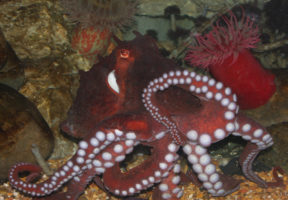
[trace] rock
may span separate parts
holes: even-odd
[[[48,158],[52,153],[54,145],[54,141],[52,133],[47,124],[35,106],[22,95],[15,90],[7,86],[0,84],[0,158],[0,180],[6,179],[8,175],[8,171],[12,165],[14,165],[19,162],[24,162],[37,163],[31,150],[31,145],[35,143],[38,147],[41,154],[44,158]]]
[[[4,37],[0,29],[0,83],[2,83],[8,85],[13,88],[17,90],[20,88],[24,81],[24,69],[22,65],[17,57]]]
[[[0,68],[1,70],[6,63],[8,59],[8,50],[7,46],[8,46],[4,37],[1,31],[0,32]]]
[[[0,1],[1,10],[0,11],[0,27],[5,38],[23,65],[22,71],[26,81],[20,85],[19,92],[35,104],[39,111],[50,127],[55,137],[55,150],[50,158],[62,158],[72,154],[75,150],[75,144],[67,139],[60,133],[59,126],[60,122],[66,118],[66,114],[72,102],[73,96],[76,92],[78,84],[78,69],[87,70],[91,67],[88,61],[77,53],[70,50],[69,33],[69,29],[74,25],[67,25],[64,18],[58,1],[46,0],[26,0],[22,1],[14,0],[9,1]]]
[[[235,5],[235,0],[199,0],[195,1],[179,0],[139,0],[139,9],[138,14],[142,15],[157,16],[163,16],[164,14],[164,9],[169,6],[173,5],[177,5],[180,9],[181,11],[181,15],[186,15],[190,17],[198,17],[202,15],[208,17],[210,17],[217,13],[219,10],[223,9],[227,10]],[[247,0],[240,0],[236,2],[239,4],[243,3],[247,3]],[[258,3],[261,7],[265,0],[264,0],[259,0]]]
[[[56,60],[52,63],[44,62],[40,65],[28,67],[25,68],[25,73],[26,81],[19,91],[35,104],[53,132],[55,137],[55,149],[51,158],[62,158],[67,156],[72,155],[75,150],[76,145],[70,140],[66,138],[60,133],[59,124],[66,118],[66,114],[68,110],[72,103],[73,98],[76,94],[78,86],[78,73],[76,69],[73,70],[73,66],[71,66],[69,60],[67,60],[68,63],[62,59]]]
[[[264,105],[256,109],[243,111],[246,115],[252,118],[259,123],[266,127],[270,126],[274,124],[278,124],[284,122],[288,122],[288,73],[288,69],[276,69],[278,70],[273,70],[273,72],[276,76],[276,80],[277,90],[275,93],[268,102]]]
[[[197,11],[197,6],[193,1],[181,0],[162,0],[158,1],[148,0],[140,0],[138,14],[142,15],[157,16],[164,16],[164,12],[165,8],[169,6],[176,5],[180,8],[181,12],[182,15],[195,16],[193,17],[200,15],[199,11]]]
[[[54,4],[49,1],[20,1],[13,0],[9,1],[0,2],[1,9],[0,14],[0,26],[5,37],[15,52],[18,58],[23,62],[41,62],[41,60],[49,58],[50,59],[63,56],[65,50],[70,44],[68,38],[66,29],[59,23],[58,15],[53,14],[56,4]]]

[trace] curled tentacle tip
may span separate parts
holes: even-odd
[[[30,173],[26,178],[26,181],[29,183],[31,183],[38,179],[40,177],[41,177],[40,173],[36,172],[34,172]]]
[[[271,182],[267,183],[267,187],[285,187],[285,185],[282,177],[279,176],[279,174],[284,175],[285,173],[285,171],[279,166],[275,166],[273,169],[273,177],[276,181],[275,182]]]

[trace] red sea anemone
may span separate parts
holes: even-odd
[[[243,16],[239,22],[234,14],[231,11],[229,17],[225,16],[221,18],[225,22],[224,26],[220,25],[219,20],[210,32],[203,36],[200,35],[195,37],[198,44],[199,45],[190,47],[190,49],[185,59],[192,64],[204,68],[208,68],[212,75],[218,80],[222,82],[233,90],[237,94],[239,106],[243,109],[249,109],[258,107],[266,103],[274,93],[276,89],[274,81],[275,77],[267,70],[263,69],[259,62],[252,54],[249,49],[254,48],[259,39],[258,27],[253,22],[250,18]]]
[[[89,60],[92,65],[97,62],[98,55],[102,55],[106,53],[106,49],[108,48],[113,31],[119,29],[123,29],[131,24],[134,15],[136,11],[137,4],[137,0],[60,0],[62,6],[70,21],[78,24],[78,27],[74,31],[72,38],[71,45],[73,49],[78,51],[78,52]]]

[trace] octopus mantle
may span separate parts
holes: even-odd
[[[54,173],[48,180],[38,183],[33,182],[41,172],[40,167],[25,163],[18,164],[11,168],[9,176],[10,184],[18,190],[37,199],[77,199],[89,183],[93,180],[103,189],[119,197],[133,196],[159,183],[153,194],[153,199],[180,199],[183,193],[179,186],[181,169],[178,160],[178,149],[182,148],[198,179],[204,188],[213,196],[224,196],[231,193],[239,188],[239,181],[218,172],[209,155],[207,149],[211,144],[224,139],[231,134],[241,137],[248,142],[240,158],[240,162],[244,175],[250,180],[256,183],[261,187],[267,187],[281,184],[281,180],[275,183],[267,183],[255,174],[251,168],[252,162],[260,151],[269,147],[273,144],[272,137],[262,126],[238,113],[237,98],[229,88],[211,78],[181,69],[172,61],[161,56],[154,41],[148,37],[136,33],[136,39],[126,42],[117,40],[118,46],[108,57],[104,58],[88,72],[81,72],[80,86],[76,99],[68,114],[68,119],[62,124],[62,130],[75,137],[81,138],[78,151],[71,159]],[[126,172],[121,171],[119,165],[125,158],[139,144],[151,147],[151,156],[138,166]],[[19,173],[25,171],[29,172],[26,182],[19,178]],[[68,189],[64,192],[60,189],[65,183]]]

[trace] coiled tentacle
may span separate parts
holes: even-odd
[[[144,89],[143,98],[143,102],[146,108],[150,113],[155,120],[161,123],[168,128],[174,140],[178,144],[185,144],[185,135],[184,137],[178,129],[182,127],[177,127],[176,123],[172,120],[169,113],[165,111],[165,109],[161,108],[161,102],[157,104],[157,100],[155,94],[158,91],[162,91],[173,85],[176,85],[188,90],[207,101],[216,101],[221,105],[221,109],[217,108],[223,117],[222,122],[218,120],[217,122],[219,126],[223,124],[224,128],[226,132],[223,130],[219,130],[215,128],[215,133],[211,135],[203,135],[201,140],[199,137],[199,143],[204,146],[210,146],[211,143],[222,139],[235,130],[235,117],[238,112],[238,107],[236,103],[236,95],[233,95],[230,88],[225,88],[221,82],[217,82],[213,79],[211,79],[206,76],[197,75],[195,72],[190,72],[186,70],[182,71],[171,71],[162,75],[162,76],[151,81],[147,88]],[[212,112],[207,103],[206,107],[207,107],[206,111]],[[212,113],[211,116],[220,117]],[[193,113],[190,115],[194,115]]]
[[[46,181],[36,184],[29,183],[24,181],[19,178],[19,173],[24,172],[30,172],[30,174],[40,174],[41,170],[39,166],[23,163],[18,164],[11,168],[9,175],[10,184],[15,188],[29,195],[39,197],[48,195],[57,190],[65,183],[73,178],[77,181],[81,175],[87,170],[95,170],[95,175],[104,173],[106,169],[112,167],[116,162],[120,162],[124,160],[128,150],[131,152],[134,145],[137,145],[136,136],[134,132],[124,132],[118,129],[110,130],[100,129],[92,135],[79,142],[79,148],[75,155]],[[119,151],[117,155],[111,156],[116,153],[113,149],[117,144],[112,145],[111,142],[123,140],[128,149],[126,151]]]

